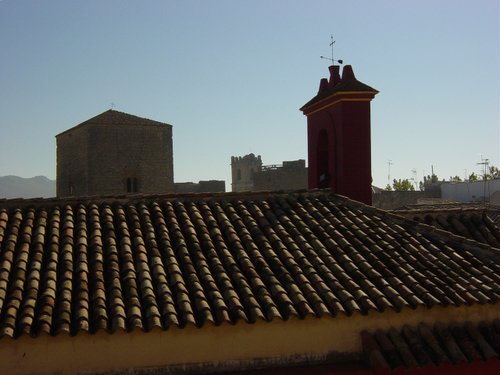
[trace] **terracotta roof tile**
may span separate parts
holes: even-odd
[[[361,335],[364,358],[372,368],[381,369],[412,368],[433,365],[469,363],[477,361],[486,361],[492,358],[500,358],[497,339],[499,332],[495,326],[497,322],[481,323],[477,325],[467,322],[467,323],[446,325],[442,323],[437,323],[433,326],[422,323],[415,327],[405,326],[400,330],[392,328],[387,331],[380,330],[373,332],[363,331]]]
[[[456,205],[446,205],[427,207],[418,207],[404,208],[393,211],[399,215],[433,226],[439,229],[445,230],[495,247],[500,248],[500,223],[494,219],[500,216],[500,209],[492,205],[472,205],[466,204]]]
[[[88,332],[162,328],[177,326],[250,322],[297,317],[351,314],[439,305],[444,306],[497,302],[500,295],[499,249],[441,232],[385,212],[334,195],[327,191],[302,193],[230,194],[207,196],[154,196],[79,200],[3,201],[0,206],[0,336],[10,336]],[[411,330],[392,332],[387,337],[400,346]],[[443,339],[467,330],[440,330]],[[464,356],[474,356],[475,352],[462,340]],[[399,360],[406,365],[414,360],[406,351]],[[423,327],[420,340],[432,340]],[[424,354],[417,352],[412,355],[421,363]],[[478,327],[473,334],[483,333]]]

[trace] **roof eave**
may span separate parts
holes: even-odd
[[[305,112],[310,112],[309,110],[326,102],[332,99],[338,98],[340,101],[342,96],[346,97],[350,97],[357,96],[361,99],[363,95],[365,100],[367,99],[371,100],[380,92],[367,86],[368,90],[337,91],[331,92],[325,96],[319,94],[304,105],[299,109],[306,115],[308,114]]]

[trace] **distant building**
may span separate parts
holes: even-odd
[[[392,210],[407,206],[415,205],[436,203],[434,204],[446,202],[441,198],[441,194],[440,190],[433,189],[422,191],[390,191],[378,188],[373,189],[372,204],[375,207],[387,210]]]
[[[261,170],[255,173],[254,174],[254,189],[258,191],[271,190],[298,190],[307,188],[308,177],[304,159],[300,159],[293,161],[283,161],[283,165],[270,165],[262,166]]]
[[[199,181],[198,183],[190,182],[178,182],[174,183],[174,193],[206,193],[225,192],[225,180],[209,180],[207,181]]]
[[[231,159],[232,183],[232,192],[250,191],[254,191],[254,173],[261,170],[262,166],[262,161],[260,155],[256,157],[253,153],[240,157],[232,156]]]
[[[380,189],[375,190],[373,194],[373,206],[384,209],[391,210],[398,209],[409,206],[421,206],[431,204],[450,204],[454,202],[460,203],[485,202],[494,205],[500,206],[500,178],[491,180],[471,182],[467,181],[461,182],[438,181],[426,185],[424,191],[388,191]]]
[[[305,166],[305,160],[301,159],[294,161],[284,161],[282,165],[263,165],[261,156],[256,156],[252,153],[241,157],[232,156],[231,160],[232,176],[232,192],[251,191],[278,190],[298,190],[307,188],[307,169]]]
[[[108,110],[56,136],[57,150],[57,197],[122,194],[127,193],[152,193],[173,192],[173,171],[172,126],[168,124],[143,118],[112,110]]]
[[[500,200],[498,198],[498,192],[500,192],[500,178],[484,181],[468,182],[443,182],[441,185],[441,194],[444,199],[462,202],[490,202],[493,204],[500,204]]]

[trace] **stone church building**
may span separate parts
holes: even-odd
[[[174,191],[173,170],[172,125],[113,110],[108,110],[56,136],[57,150],[57,197],[103,195],[131,193],[161,193]]]

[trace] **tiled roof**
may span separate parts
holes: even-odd
[[[148,196],[0,202],[0,336],[9,336],[68,333],[163,328],[178,326],[264,321],[300,317],[361,313],[408,308],[495,303],[500,297],[500,250],[464,238],[452,235],[335,195],[328,191],[313,192],[195,195],[187,196]]]
[[[469,323],[446,325],[442,323],[437,323],[433,326],[423,323],[415,327],[406,326],[398,330],[393,328],[388,331],[378,330],[374,332],[362,331],[363,350],[365,359],[372,368],[392,369],[431,366],[439,366],[445,364],[452,364],[469,363],[477,361],[487,361],[493,359],[500,359],[500,321],[497,320],[493,322],[476,324]]]
[[[145,118],[140,117],[126,113],[110,109],[79,124],[59,134],[60,135],[66,132],[75,128],[80,127],[87,125],[93,124],[102,125],[150,125],[171,126],[169,124]]]
[[[438,207],[401,210],[393,211],[398,215],[442,229],[495,247],[500,248],[500,222],[496,220],[500,217],[500,207],[492,206],[485,207],[477,206],[470,206],[466,205],[461,207],[456,205],[452,207]]]

